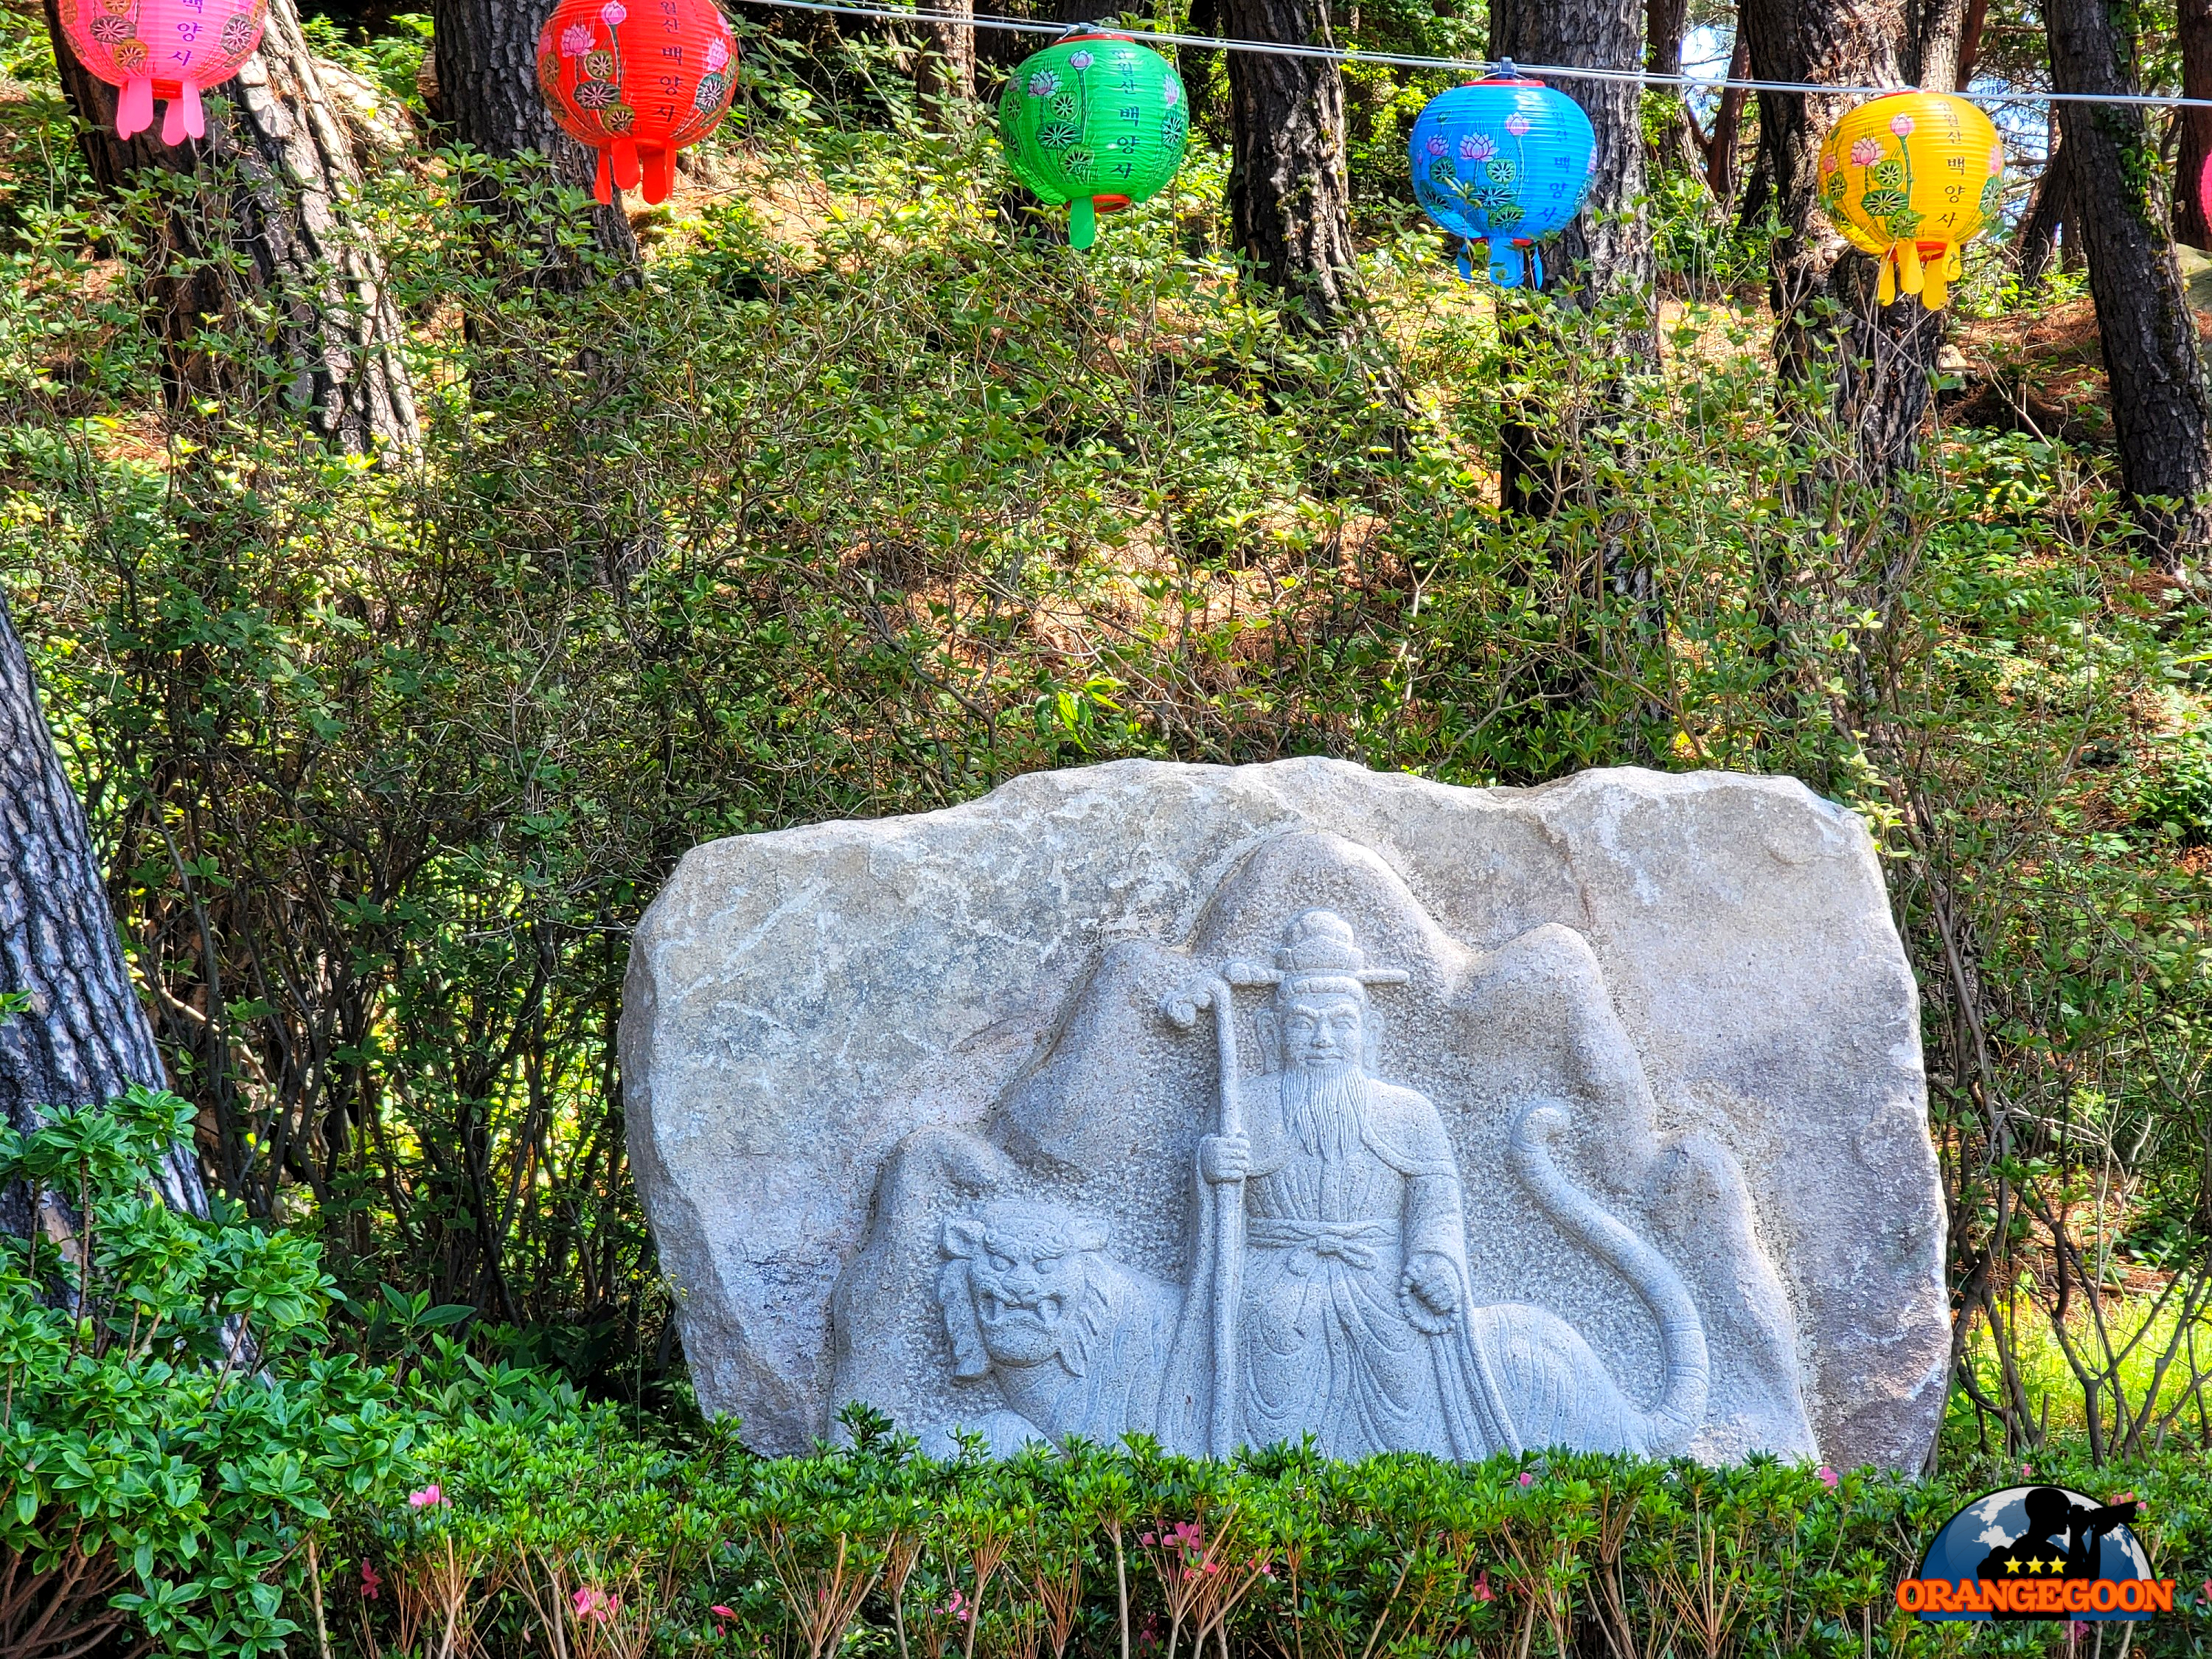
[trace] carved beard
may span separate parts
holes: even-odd
[[[1358,1061],[1343,1060],[1327,1064],[1294,1063],[1285,1073],[1282,1098],[1285,1125],[1304,1152],[1335,1161],[1348,1158],[1361,1143],[1361,1123],[1370,1100],[1370,1085]]]

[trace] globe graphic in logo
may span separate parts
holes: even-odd
[[[1930,1544],[1921,1564],[1920,1578],[1951,1581],[2077,1579],[2147,1580],[2152,1577],[2148,1560],[2125,1522],[2136,1509],[2132,1501],[2108,1507],[2077,1492],[2050,1486],[2021,1486],[1996,1490],[1967,1504],[1947,1522]],[[2115,1608],[2110,1611],[2084,1610],[2056,1616],[2093,1620],[2140,1620],[2148,1612]],[[1983,1621],[2020,1615],[1929,1610],[1920,1616],[1936,1621]]]

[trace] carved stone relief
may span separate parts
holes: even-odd
[[[1132,763],[1029,779],[956,812],[720,842],[693,855],[641,931],[623,1030],[634,1153],[704,1405],[738,1411],[761,1449],[800,1450],[848,1399],[870,1402],[942,1455],[970,1434],[1000,1455],[1030,1441],[1142,1434],[1194,1455],[1307,1437],[1336,1455],[1415,1449],[1455,1459],[1555,1444],[1729,1460],[1750,1452],[1909,1463],[1932,1431],[1948,1335],[1911,986],[1857,824],[1785,781],[1592,774],[1547,792],[1459,791],[1325,762],[1234,770]]]
[[[968,1387],[940,1421],[913,1426],[940,1455],[972,1433],[1000,1455],[1029,1442],[1149,1434],[1171,1450],[1212,1455],[1307,1437],[1335,1457],[1414,1449],[1462,1461],[1553,1444],[1665,1455],[1689,1449],[1706,1428],[1713,1370],[1704,1317],[1686,1281],[1664,1254],[1563,1175],[1553,1155],[1593,1078],[1626,1092],[1613,1108],[1648,1120],[1648,1085],[1604,995],[1587,944],[1563,927],[1520,936],[1502,954],[1566,987],[1557,1017],[1600,1048],[1589,1064],[1499,1101],[1506,1132],[1477,1176],[1552,1224],[1571,1253],[1570,1273],[1641,1306],[1659,1376],[1642,1400],[1623,1385],[1573,1325],[1543,1305],[1475,1294],[1462,1159],[1435,1099],[1386,1075],[1387,999],[1416,976],[1371,961],[1346,917],[1316,906],[1278,926],[1272,951],[1214,963],[1130,945],[1079,994],[1055,1048],[1012,1091],[1000,1139],[1018,1139],[1022,1118],[1054,1119],[1054,1079],[1097,1076],[1125,1048],[1103,1042],[1093,994],[1127,1017],[1125,986],[1181,975],[1154,1011],[1163,1029],[1207,1037],[1170,1052],[1213,1088],[1207,1110],[1152,1154],[1187,1170],[1180,1260],[1164,1274],[1118,1258],[1110,1219],[1057,1201],[996,1197],[959,1204],[937,1224],[944,1262],[935,1279],[952,1380]],[[1724,1234],[1726,1276],[1765,1292],[1725,1311],[1762,1339],[1731,1360],[1738,1420],[1705,1437],[1706,1455],[1817,1450],[1796,1376],[1796,1334],[1775,1273],[1747,1228]],[[1329,864],[1363,878],[1422,951],[1432,974],[1474,967],[1361,849],[1328,837],[1293,836],[1267,846],[1230,882],[1304,891]],[[872,1345],[842,1340],[838,1393],[901,1411],[897,1389],[875,1387],[857,1358]],[[1427,1056],[1465,1114],[1480,1054]],[[1049,1154],[1040,1182],[1006,1160],[980,1184],[1016,1189],[1053,1185]],[[1722,1205],[1747,1210],[1740,1176],[1709,1146]],[[928,1225],[927,1214],[884,1206],[888,1225]],[[1690,1153],[1668,1148],[1654,1167],[1689,1166]]]

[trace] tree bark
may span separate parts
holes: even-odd
[[[1712,128],[1702,139],[1708,188],[1717,204],[1725,210],[1734,198],[1736,190],[1742,115],[1747,94],[1746,89],[1739,85],[1723,88],[1715,111]],[[1749,43],[1739,27],[1726,72],[1728,81],[1741,81],[1750,77]]]
[[[2177,571],[2185,557],[2202,556],[2212,532],[2212,398],[2208,398],[2197,331],[2172,242],[2153,143],[2139,106],[2069,104],[2057,106],[2106,371],[2124,489],[2134,500],[2134,514],[2160,566]],[[2054,90],[2081,94],[2131,94],[2140,89],[2136,40],[2106,0],[2049,0],[2045,9]],[[2150,498],[2172,498],[2179,506],[2156,506]]]
[[[2212,221],[2209,221],[2203,203],[2203,183],[2208,161],[2212,161],[2212,108],[2185,106],[2179,110],[2180,134],[2173,192],[2175,239],[2200,249],[2212,249]],[[2177,35],[2180,53],[2183,96],[2193,99],[2212,99],[2212,0],[2179,0]]]
[[[1656,75],[1673,76],[1682,73],[1684,38],[1687,21],[1687,0],[1645,0],[1645,65]]]
[[[2037,180],[2019,236],[2019,273],[2023,287],[2030,289],[2041,282],[2055,255],[2063,250],[2070,252],[2078,240],[2078,231],[2063,230],[2075,216],[2071,213],[2071,191],[2064,167],[2064,148],[2054,127],[2050,150],[2040,178]]]
[[[924,27],[924,48],[918,57],[915,71],[917,93],[926,100],[951,100],[964,105],[972,103],[975,96],[976,41],[974,0],[919,0],[918,9],[943,16],[948,21]]]
[[[1232,155],[1229,193],[1235,244],[1266,281],[1301,301],[1310,320],[1324,331],[1340,328],[1353,308],[1353,251],[1350,226],[1344,82],[1336,62],[1240,51],[1228,55]],[[1229,38],[1333,46],[1326,0],[1222,0],[1220,15]]]
[[[194,176],[201,187],[177,199],[160,227],[149,283],[167,349],[166,390],[173,409],[206,396],[236,402],[275,392],[328,441],[351,453],[412,453],[420,440],[410,380],[399,349],[404,332],[375,249],[349,207],[363,177],[346,126],[325,97],[301,30],[294,0],[270,0],[262,46],[234,79],[211,92],[207,138],[169,147],[152,130],[123,141],[113,131],[117,91],[86,73],[62,37],[53,0],[46,4],[60,83],[80,123],[80,143],[94,179],[112,191],[148,167]],[[278,387],[258,383],[249,371],[195,345],[204,318],[246,339],[261,326],[239,320],[248,306],[276,319],[276,353],[287,367]]]
[[[536,77],[536,40],[546,8],[520,0],[435,0],[433,42],[440,113],[454,140],[495,159],[507,160],[532,153],[548,159],[556,179],[589,192],[593,187],[597,158],[592,151],[561,131],[546,106]],[[590,217],[594,243],[600,254],[621,270],[637,265],[639,252],[618,189],[611,205],[592,204]],[[591,267],[559,250],[550,227],[535,280],[543,288],[563,291],[580,290],[593,278]],[[479,175],[465,185],[465,198],[494,212],[513,212],[513,204],[496,180]]]
[[[113,1099],[135,1085],[166,1086],[166,1073],[125,962],[84,812],[64,771],[39,702],[27,657],[0,597],[0,992],[28,994],[28,1006],[0,1024],[0,1109],[9,1127],[22,1133],[35,1127],[48,1108],[94,1104]],[[193,1151],[179,1146],[164,1170],[164,1193],[172,1205],[204,1216],[208,1209]],[[0,1229],[24,1237],[44,1206],[21,1188],[0,1193]]]
[[[1917,464],[1919,431],[1931,403],[1933,374],[1942,337],[1942,314],[1929,313],[1912,297],[1883,307],[1875,302],[1875,262],[1850,248],[1817,206],[1817,157],[1826,133],[1856,100],[1848,94],[1760,93],[1760,163],[1771,179],[1774,207],[1782,228],[1772,255],[1771,288],[1777,323],[1774,349],[1779,375],[1802,393],[1825,373],[1833,380],[1833,414],[1853,436],[1861,474],[1877,482]],[[1808,3],[1803,0],[1746,0],[1741,15],[1756,78],[1820,84],[1896,86],[1905,28],[1900,0],[1870,0],[1855,6]]]
[[[1656,276],[1656,257],[1645,218],[1646,156],[1640,121],[1640,87],[1635,82],[1576,79],[1556,88],[1575,100],[1589,119],[1595,137],[1595,167],[1585,206],[1546,255],[1545,290],[1586,314],[1623,295],[1647,301]],[[1644,56],[1645,17],[1638,0],[1491,0],[1490,32],[1492,55],[1537,63],[1633,70]],[[1535,452],[1559,437],[1540,410],[1529,418],[1508,420],[1501,428],[1501,500],[1542,514],[1556,511],[1564,484]],[[1640,325],[1617,327],[1598,337],[1620,374],[1657,366],[1656,330],[1647,313]]]
[[[1986,22],[1989,0],[1968,0],[1961,27],[1953,89],[1963,93],[1969,88],[1978,64],[1979,52]]]
[[[1556,88],[1573,99],[1590,120],[1595,137],[1595,164],[1586,203],[1577,218],[1561,233],[1559,259],[1547,258],[1547,289],[1571,289],[1586,313],[1617,294],[1649,289],[1656,276],[1656,258],[1644,212],[1647,178],[1639,111],[1641,89],[1634,82],[1566,80]],[[1529,62],[1632,70],[1643,57],[1644,19],[1637,0],[1490,0],[1491,53]],[[1635,347],[1656,355],[1656,336]]]
[[[1917,88],[1932,90],[1953,90],[1958,82],[1968,0],[1908,0],[1907,27],[1900,55],[1900,68],[1906,82]]]

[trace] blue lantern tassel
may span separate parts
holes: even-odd
[[[1492,242],[1488,270],[1493,283],[1500,288],[1515,288],[1522,284],[1522,264],[1519,251],[1502,238]]]
[[[1540,290],[1544,283],[1544,270],[1540,249],[1532,248],[1529,254],[1530,270],[1530,284]]]
[[[1472,263],[1473,242],[1463,240],[1457,256],[1457,268],[1460,279],[1464,283],[1471,283],[1474,281]]]

